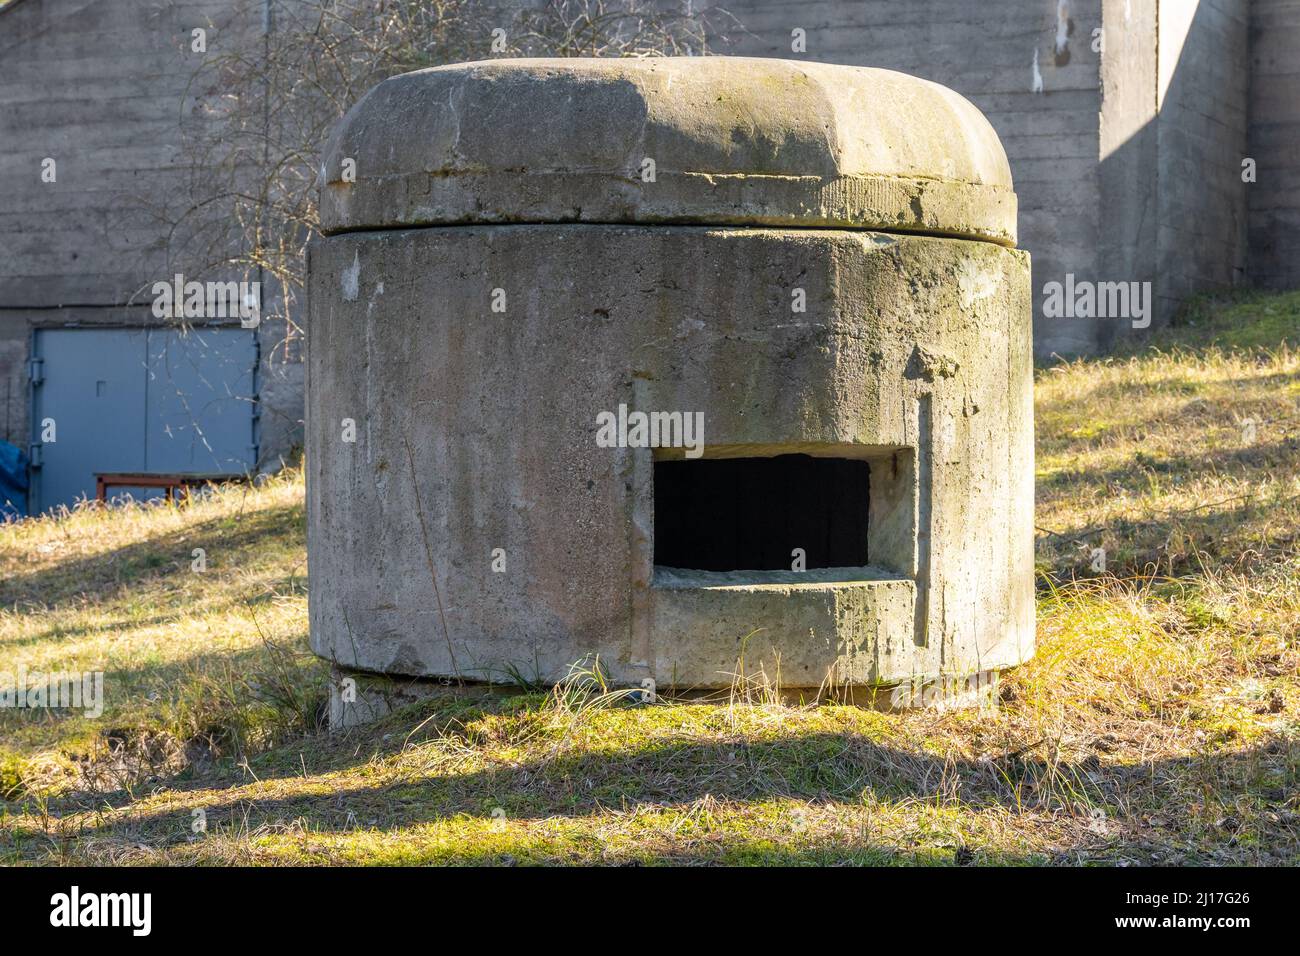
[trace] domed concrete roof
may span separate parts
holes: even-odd
[[[958,94],[929,81],[886,70],[761,58],[679,57],[635,59],[500,59],[433,68],[389,78],[365,95],[337,126],[324,152],[320,219],[325,233],[371,228],[472,223],[675,223],[826,227],[921,232],[1015,244],[1016,205],[1007,158],[995,132],[979,110]],[[345,159],[355,162],[355,181],[345,181]]]

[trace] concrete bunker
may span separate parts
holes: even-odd
[[[1015,200],[1005,156],[993,130],[975,107],[942,86],[888,71],[762,59],[671,58],[640,60],[503,60],[436,68],[387,79],[365,96],[336,128],[322,163],[322,238],[309,253],[308,510],[312,648],[342,668],[408,677],[490,679],[514,670],[555,682],[577,661],[597,657],[614,682],[683,689],[727,687],[740,661],[791,688],[860,687],[935,682],[1008,668],[1033,650],[1033,475],[1029,261],[1015,246]],[[626,420],[637,412],[680,430],[652,442]]]

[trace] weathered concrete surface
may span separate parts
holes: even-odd
[[[828,0],[699,0],[696,9],[719,8],[733,14],[743,27],[716,13],[715,49],[747,56],[767,56],[885,68],[928,79],[959,92],[981,110],[996,131],[1008,156],[1016,189],[1018,210],[1018,245],[1032,254],[1036,290],[1068,273],[1091,279],[1149,278],[1130,271],[1128,260],[1117,273],[1101,260],[1107,251],[1134,241],[1126,226],[1131,210],[1140,208],[1154,185],[1150,166],[1131,192],[1111,188],[1125,184],[1103,174],[1102,115],[1113,110],[1106,104],[1134,74],[1124,57],[1125,39],[1156,0],[1105,0],[1077,0],[1062,4],[1057,0]],[[1039,356],[1089,354],[1104,350],[1113,326],[1084,318],[1046,318],[1035,295],[1034,336]],[[1092,48],[1092,31],[1107,28],[1105,83],[1098,82],[1104,55]],[[791,52],[793,29],[805,31],[805,53]],[[1154,62],[1153,38],[1133,65]],[[1154,78],[1145,87],[1154,92]]]
[[[261,53],[267,9],[260,0],[195,0],[165,5],[148,0],[100,0],[71,4],[56,0],[22,0],[0,9],[0,145],[0,245],[6,252],[0,259],[0,439],[25,447],[31,439],[27,361],[33,327],[165,325],[151,315],[151,284],[174,276],[177,264],[214,221],[195,208],[183,227],[172,233],[157,211],[166,204],[174,212],[191,192],[191,172],[182,148],[186,131],[216,120],[210,106],[225,91],[190,84],[205,55],[191,52],[191,30],[206,29],[211,51]],[[267,318],[258,329],[262,359],[258,373],[261,462],[270,468],[302,441],[303,366],[283,321]],[[279,292],[268,279],[263,285],[263,314],[278,312]],[[42,181],[42,163],[47,157],[56,161],[56,182]]]
[[[576,662],[597,657],[614,682],[686,689],[728,686],[740,668],[798,687],[884,685],[1005,668],[1033,652],[1031,333],[1028,255],[1005,246],[1008,202],[978,207],[968,199],[1011,188],[996,137],[965,103],[896,73],[775,63],[521,61],[425,71],[384,82],[350,113],[331,142],[326,171],[356,159],[356,182],[327,176],[326,237],[313,246],[309,260],[308,525],[312,648],[341,667],[412,676],[564,678]],[[848,548],[864,565],[795,571],[656,566],[655,462],[692,456],[680,448],[610,447],[597,441],[599,416],[620,408],[703,416],[703,458],[748,459],[797,454],[867,463],[869,517]],[[825,227],[830,222],[881,218],[887,187],[809,197],[804,184],[829,177],[922,182],[949,205],[908,202],[900,232]],[[647,151],[660,157],[657,179],[631,184],[629,174]],[[982,235],[985,241],[913,234],[937,228]],[[737,220],[721,226],[678,222],[722,216]],[[599,117],[601,135],[578,136]],[[960,208],[964,219],[927,219]],[[802,228],[763,226],[770,217]]]
[[[1246,277],[1248,189],[1242,178],[1242,162],[1246,156],[1249,76],[1248,35],[1249,3],[1245,0],[1158,0],[1159,45],[1158,162],[1154,178],[1158,184],[1157,293],[1158,314],[1168,319],[1186,298],[1199,291],[1212,291],[1240,284]]]
[[[1158,291],[1155,326],[1167,321],[1187,295],[1250,280],[1276,288],[1300,284],[1300,135],[1300,82],[1293,54],[1300,36],[1300,0],[985,0],[870,0],[859,2],[788,0],[699,0],[695,9],[724,8],[744,26],[717,15],[715,47],[729,53],[882,67],[917,75],[954,89],[984,112],[1006,150],[1017,189],[1019,245],[1034,256],[1035,342],[1038,356],[1096,354],[1143,333],[1118,320],[1044,316],[1042,285],[1072,274],[1082,281],[1151,281]],[[1239,165],[1246,154],[1259,160],[1260,182],[1243,190]],[[1243,45],[1247,12],[1251,23],[1253,68]],[[794,29],[803,31],[804,52],[791,53]],[[1251,238],[1248,261],[1242,231],[1248,220]],[[1242,138],[1247,111],[1250,123],[1249,151]]]
[[[987,239],[1014,246],[1016,209],[1007,159],[992,127],[970,103],[944,87],[890,71],[744,57],[500,60],[428,69],[391,78],[372,89],[340,122],[324,152],[321,227],[327,233],[399,224],[619,222],[828,226],[916,231]],[[345,160],[355,163],[355,183],[345,173]],[[655,163],[652,182],[643,173],[646,161]]]
[[[598,654],[614,680],[686,687],[727,685],[747,634],[746,663],[795,686],[818,686],[825,678],[868,683],[1008,666],[1028,657],[1033,642],[1031,350],[1026,255],[989,243],[848,231],[603,225],[515,225],[388,230],[332,236],[312,249],[309,342],[309,543],[312,644],[317,652],[345,666],[410,675],[502,676],[508,666],[555,681],[580,657]],[[595,415],[618,405],[705,412],[706,455],[820,448],[824,454],[882,458],[912,448],[918,464],[905,509],[915,526],[913,566],[898,543],[882,545],[895,567],[860,569],[800,585],[756,572],[743,581],[687,587],[652,567],[652,450],[597,448]],[[794,287],[807,289],[807,313],[789,312]],[[507,312],[490,311],[496,288],[505,289]],[[356,422],[356,443],[343,442],[344,418]],[[491,570],[495,548],[505,551],[506,571]]]
[[[1023,244],[1035,257],[1035,281],[1040,291],[1046,281],[1063,281],[1065,272],[1102,281],[1150,282],[1153,290],[1158,276],[1159,142],[1157,122],[1158,74],[1157,56],[1158,19],[1155,0],[1104,0],[1100,16],[1105,42],[1100,53],[1098,140],[1097,198],[1099,223],[1088,258],[1055,261],[1065,269],[1051,274],[1026,240]],[[1087,352],[1105,351],[1134,334],[1130,322],[1109,318],[1075,318],[1046,319],[1059,329],[1051,350],[1068,355],[1081,350],[1065,339],[1066,329]],[[1075,48],[1085,56],[1093,55],[1083,40],[1094,27],[1084,18],[1075,29],[1082,35]],[[1022,188],[1022,202],[1030,200],[1034,187],[1026,183]],[[1046,340],[1037,346],[1039,355],[1048,353]],[[1044,329],[1036,315],[1036,331]],[[1152,316],[1155,323],[1168,318]]]
[[[1258,163],[1258,181],[1246,187],[1249,199],[1249,273],[1254,284],[1273,289],[1300,288],[1300,64],[1295,53],[1300,47],[1300,0],[1254,0],[1250,5],[1250,89],[1248,153]]]

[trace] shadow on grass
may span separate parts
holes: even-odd
[[[237,554],[264,546],[278,536],[299,547],[305,541],[304,510],[301,503],[257,509],[237,517],[224,516],[135,542],[101,554],[73,558],[36,571],[9,575],[0,582],[0,604],[8,605],[30,603],[53,607],[76,599],[113,597],[127,586],[158,580],[177,574],[189,574],[193,548],[202,547],[207,551],[210,564],[234,560]]]
[[[37,754],[32,769],[39,781],[45,755],[57,751],[70,769],[65,783],[73,788],[52,800],[55,807],[117,806],[129,802],[132,794],[120,788],[172,784],[205,776],[284,742],[309,734],[323,727],[329,675],[327,663],[309,653],[305,631],[289,643],[220,648],[200,647],[165,663],[138,661],[132,666],[107,670],[104,680],[104,713],[95,719],[78,710],[0,709],[0,744],[21,753]]]
[[[114,617],[102,614],[97,615],[96,622],[77,625],[59,625],[24,637],[0,641],[0,645],[10,651],[54,641],[74,640],[119,634],[124,630],[146,629],[172,625],[183,619],[187,620],[221,614],[237,609],[254,612],[260,608],[272,605],[279,599],[294,592],[292,583],[288,588],[267,587],[245,597],[213,599],[197,596],[185,595],[185,602],[172,613],[159,614],[148,617]],[[277,576],[268,580],[283,583],[285,578]],[[305,578],[299,584],[305,586]]]
[[[1294,814],[1300,742],[1287,737],[1273,738],[1242,752],[1109,766],[1091,757],[1075,762],[1058,762],[1012,753],[975,760],[944,758],[874,740],[862,734],[817,732],[743,741],[657,741],[646,747],[536,757],[465,773],[443,772],[433,751],[422,769],[420,747],[404,753],[405,776],[389,783],[310,784],[313,792],[278,796],[271,778],[258,776],[269,792],[264,796],[245,793],[243,782],[207,787],[204,800],[136,812],[83,827],[62,838],[167,847],[187,842],[192,806],[205,805],[209,827],[243,832],[294,824],[313,834],[343,834],[360,829],[399,835],[401,829],[455,818],[578,821],[612,811],[691,812],[702,802],[731,806],[783,799],[861,806],[865,804],[1012,815],[1031,809],[1086,821],[1100,810],[1109,826],[1095,836],[1076,836],[1056,853],[1086,850],[1091,857],[1201,841],[1232,847],[1236,862],[1251,862],[1252,844],[1294,862],[1300,849],[1300,815]],[[847,855],[865,854],[863,862],[887,862],[898,850],[866,841],[858,847],[850,837],[826,846],[791,851],[775,847],[751,847],[767,862],[832,862]],[[477,849],[471,836],[463,850],[441,848],[438,856],[448,862],[498,862],[508,850]],[[1212,786],[1216,805],[1195,816],[1170,801],[1176,781],[1194,796]],[[329,745],[363,763],[363,747],[347,738]],[[1000,853],[1000,862],[1042,862],[1041,853],[1022,857]],[[1160,825],[1146,829],[1137,820],[1146,813],[1165,817]],[[664,852],[673,862],[689,862],[691,853]],[[400,734],[387,749],[390,756],[401,750]],[[677,830],[665,823],[661,837],[669,840]]]
[[[1052,533],[1047,552],[1041,538],[1037,553],[1041,560],[1055,553],[1049,578],[1059,585],[1076,578],[1144,578],[1156,573],[1163,577],[1204,578],[1225,567],[1239,572],[1271,564],[1285,552],[1294,552],[1300,537],[1293,525],[1276,521],[1279,512],[1274,501],[1254,499],[1230,501],[1209,507],[1159,514],[1143,520],[1128,518],[1116,519],[1103,526],[1069,526],[1044,529]],[[1076,547],[1075,541],[1107,547],[1105,575],[1098,576],[1090,567],[1091,551]],[[1169,540],[1175,528],[1190,545],[1178,554],[1169,551]],[[1039,580],[1040,589],[1046,587],[1046,580]]]
[[[1247,388],[1259,390],[1262,398],[1276,398],[1300,380],[1300,372],[1271,372],[1267,374],[1203,379],[1193,379],[1186,377],[1151,380],[1123,379],[1109,381],[1102,379],[1089,386],[1051,400],[1039,397],[1036,401],[1036,417],[1049,420],[1054,415],[1073,415],[1081,405],[1099,404],[1128,413],[1134,412],[1134,405],[1144,399],[1165,398],[1171,395],[1187,396],[1187,400],[1178,411],[1203,413],[1214,405],[1207,395],[1213,390],[1226,387],[1238,391]],[[1175,421],[1177,412],[1166,411],[1161,415],[1123,418],[1113,424],[1121,427],[1151,426]],[[1115,364],[1125,366],[1130,359],[1154,358],[1156,354],[1150,350],[1122,357]],[[1208,358],[1207,349],[1182,349],[1178,353],[1188,355],[1199,362]],[[1041,378],[1039,384],[1045,384],[1051,379]],[[1257,364],[1272,360],[1257,358]],[[1235,400],[1243,400],[1238,393]]]
[[[1059,471],[1037,480],[1038,490],[1058,493],[1091,489],[1104,490],[1116,484],[1132,484],[1136,478],[1139,482],[1148,472],[1164,476],[1194,476],[1212,472],[1230,477],[1259,478],[1258,470],[1275,469],[1280,465],[1294,466],[1300,455],[1300,441],[1294,438],[1285,438],[1278,441],[1238,448],[1223,448],[1210,451],[1196,450],[1187,454],[1158,458],[1139,452],[1125,466],[1110,468],[1091,468]]]

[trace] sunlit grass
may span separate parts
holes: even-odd
[[[1131,357],[1069,363],[1040,371],[1036,387],[1038,498],[1036,521],[1044,537],[1038,554],[1043,567],[1059,573],[1065,567],[1081,572],[1092,564],[1093,548],[1105,549],[1107,570],[1115,574],[1179,574],[1248,566],[1294,556],[1300,514],[1300,351],[1284,346],[1226,351],[1216,345],[1200,350],[1147,351]]]
[[[104,672],[104,715],[93,720],[74,710],[0,709],[0,756],[11,767],[29,760],[28,783],[54,789],[97,782],[117,787],[132,767],[147,771],[151,762],[177,769],[201,749],[205,755],[244,753],[310,728],[324,695],[325,668],[306,652],[306,606],[302,482],[295,471],[250,488],[235,484],[201,496],[187,506],[131,505],[109,509],[86,505],[64,514],[0,526],[0,670],[13,673]]]

